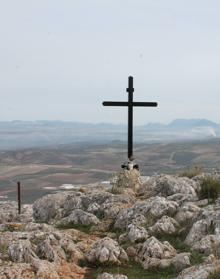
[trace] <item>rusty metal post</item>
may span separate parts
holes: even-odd
[[[18,214],[21,214],[21,191],[20,182],[17,182],[17,194],[18,208]]]

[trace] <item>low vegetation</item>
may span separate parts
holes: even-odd
[[[129,279],[169,279],[173,278],[177,276],[176,272],[172,266],[168,268],[161,270],[156,269],[148,270],[144,270],[141,266],[141,265],[135,262],[130,262],[129,264],[125,266],[111,267],[98,267],[97,269],[91,270],[88,273],[85,277],[85,279],[96,279],[98,275],[103,273],[104,272],[110,273],[113,274],[122,274],[126,275]]]
[[[201,185],[201,189],[199,194],[199,198],[202,199],[208,199],[209,202],[214,202],[219,196],[220,198],[220,180],[212,178],[206,178],[202,180]]]
[[[184,243],[185,236],[185,232],[178,232],[175,234],[171,235],[163,234],[162,236],[158,236],[158,239],[161,241],[167,241],[176,249],[178,253],[189,252],[191,253],[190,260],[191,264],[194,265],[200,264],[203,263],[204,260],[203,255],[196,251],[193,250],[192,251],[190,246]]]
[[[192,178],[198,175],[202,174],[203,170],[203,168],[199,166],[195,166],[181,173],[180,176],[185,177]]]
[[[68,229],[75,229],[85,233],[89,234],[91,230],[91,226],[85,225],[76,225],[74,224],[62,225],[61,224],[56,226],[57,228],[62,230],[63,228],[63,230]]]

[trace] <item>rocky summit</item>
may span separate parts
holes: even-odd
[[[47,195],[37,200],[32,205],[23,205],[21,215],[17,214],[17,204],[13,202],[0,202],[0,279],[97,279],[158,278],[195,279],[210,279],[220,273],[220,204],[218,184],[219,180],[218,174],[201,174],[190,177],[164,174],[141,178],[139,172],[135,170],[122,170],[113,180],[111,189],[101,185],[94,187],[85,187],[79,190],[62,192]]]

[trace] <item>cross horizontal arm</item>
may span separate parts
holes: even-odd
[[[109,101],[107,102],[103,102],[103,106],[128,106],[128,102],[113,102]]]
[[[158,104],[155,102],[132,102],[132,104],[131,102],[132,106],[145,107],[157,107]],[[109,101],[107,102],[103,102],[103,105],[106,106],[127,106],[130,104],[127,102],[113,102]]]
[[[156,107],[159,105],[155,102],[133,102],[132,104],[133,106],[146,107]]]

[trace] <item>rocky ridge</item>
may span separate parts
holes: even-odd
[[[115,180],[111,192],[103,187],[91,188],[86,188],[81,191],[71,191],[47,195],[38,200],[32,205],[23,205],[21,215],[17,215],[17,206],[15,202],[0,202],[0,279],[59,279],[88,279],[92,278],[105,279],[123,279],[130,278],[128,274],[111,274],[107,272],[95,276],[93,270],[97,267],[103,267],[103,271],[116,267],[135,268],[136,265],[141,267],[143,273],[147,276],[148,272],[155,269],[163,272],[168,270],[172,271],[169,278],[186,279],[194,278],[199,279],[208,279],[210,275],[220,268],[220,200],[216,199],[215,203],[209,204],[207,200],[199,200],[199,193],[201,189],[201,177],[188,178],[170,175],[163,175],[148,177],[142,182],[136,170],[123,170]]]

